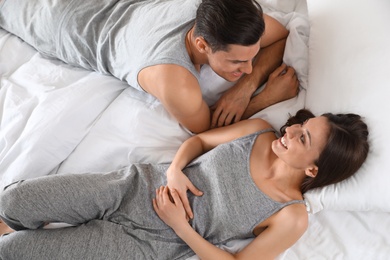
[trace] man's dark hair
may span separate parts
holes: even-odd
[[[262,8],[256,1],[252,0],[203,0],[197,11],[195,25],[194,36],[201,36],[210,46],[213,52],[220,51],[227,51],[230,44],[249,46],[256,44],[264,32],[265,26]]]

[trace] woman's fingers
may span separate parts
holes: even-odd
[[[162,186],[156,189],[156,197],[152,201],[153,207],[158,215],[164,222],[172,227],[177,219],[180,215],[184,216],[187,221],[189,220],[183,204],[181,200],[180,196],[177,190],[173,189],[171,191],[168,187]]]
[[[184,194],[184,197],[180,196],[182,202],[185,210],[189,218],[193,219],[193,212],[191,208],[190,204],[188,200],[187,194]],[[202,196],[203,194],[203,192],[198,189],[190,182],[188,186],[188,189],[196,196]]]

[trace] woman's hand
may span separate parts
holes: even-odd
[[[169,187],[162,186],[156,190],[156,198],[153,199],[153,207],[157,214],[167,225],[171,227],[176,234],[202,259],[232,259],[231,254],[217,247],[206,240],[189,225],[187,215],[177,191],[173,189],[169,191]]]
[[[180,170],[175,170],[170,167],[167,171],[167,186],[171,191],[174,190],[176,191],[188,217],[192,219],[193,217],[193,213],[188,200],[187,194],[187,190],[189,190],[196,196],[201,196],[204,194],[200,190],[196,188],[185,174]]]
[[[156,198],[153,199],[153,205],[154,209],[159,217],[169,226],[175,231],[184,225],[188,225],[188,218],[182,202],[176,190],[172,189],[171,190],[166,186],[162,186],[156,190]]]

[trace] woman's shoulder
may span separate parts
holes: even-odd
[[[277,133],[276,132],[271,124],[264,120],[260,118],[250,118],[252,119],[247,119],[240,122],[238,123],[241,123],[241,129],[247,133],[248,134],[257,134],[269,132],[273,133]]]
[[[280,226],[281,225],[286,229],[290,230],[290,231],[294,230],[298,233],[303,233],[307,229],[308,225],[308,213],[306,209],[306,205],[302,203],[295,203],[290,205],[289,205],[280,210],[275,216],[271,224]]]
[[[272,128],[272,125],[267,121],[263,119],[259,118],[253,118],[249,119],[243,121],[248,121],[248,122],[259,130],[268,128]]]

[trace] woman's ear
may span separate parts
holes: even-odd
[[[305,174],[308,176],[313,178],[316,177],[316,176],[318,172],[318,167],[315,165],[312,166],[307,168],[306,167]]]

